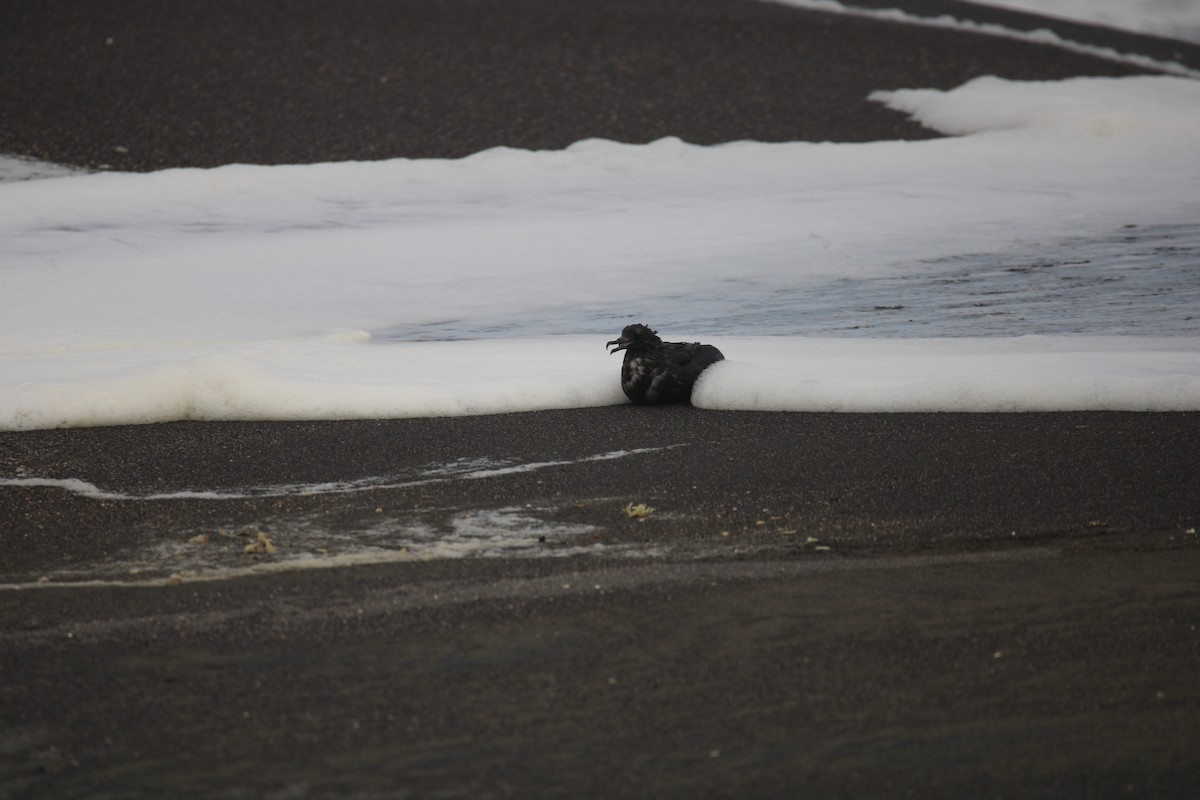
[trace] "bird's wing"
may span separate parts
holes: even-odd
[[[685,372],[698,374],[702,370],[714,363],[723,359],[723,355],[714,346],[697,343],[671,343],[664,350],[664,357],[668,364]]]

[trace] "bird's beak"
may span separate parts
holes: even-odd
[[[625,339],[618,339],[606,343],[606,347],[617,345],[613,350],[609,351],[611,354],[627,348],[631,342]]]

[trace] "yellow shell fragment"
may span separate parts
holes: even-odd
[[[631,518],[643,518],[654,512],[654,509],[641,502],[635,506],[633,503],[629,503],[624,509],[626,514]]]
[[[277,552],[277,548],[266,534],[260,531],[257,535],[257,539],[244,547],[244,554],[261,554],[272,555]]]

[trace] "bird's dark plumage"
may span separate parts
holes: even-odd
[[[621,374],[622,390],[636,404],[653,405],[689,402],[695,382],[705,368],[725,358],[715,346],[696,343],[681,343],[663,342],[654,330],[642,324],[634,324],[625,327],[617,340],[608,342],[606,346],[616,346],[611,352],[625,351]]]

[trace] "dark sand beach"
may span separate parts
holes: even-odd
[[[625,406],[483,417],[328,422],[195,423],[0,433],[0,477],[76,478],[89,486],[0,486],[0,797],[465,797],[1192,797],[1200,780],[1200,413],[766,414]],[[734,0],[361,2],[38,3],[16,0],[0,9],[0,151],[97,168],[135,169],[400,157],[455,157],[494,145],[553,148],[593,135],[638,143],[673,134],[690,141],[919,138],[933,134],[864,99],[871,89],[955,85],[981,74],[1026,78],[1131,74],[1131,66],[1019,41]],[[379,528],[450,533],[481,514],[508,520],[526,540],[509,557],[419,558],[338,559]],[[1071,25],[1071,38],[1196,64],[1196,47]],[[1038,26],[1036,20],[950,2],[900,1],[909,9]],[[640,520],[623,511],[632,502],[655,508]],[[261,532],[278,552],[249,552]]]

